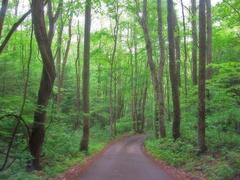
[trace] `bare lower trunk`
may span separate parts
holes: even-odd
[[[159,115],[160,133],[161,137],[165,137],[166,136],[165,123],[165,112],[164,93],[164,74],[165,56],[165,43],[163,35],[163,29],[162,12],[163,10],[162,5],[162,1],[160,0],[157,1],[158,11],[158,29],[159,47],[160,56],[159,67],[159,78],[158,76],[159,82],[158,81],[159,87]]]
[[[199,13],[199,90],[199,110],[198,129],[198,142],[199,152],[202,153],[206,151],[205,136],[205,88],[206,68],[206,24],[205,5],[205,0],[200,0]]]
[[[174,39],[174,9],[173,0],[168,0],[168,29],[169,49],[169,66],[170,78],[172,86],[172,95],[173,105],[174,117],[172,130],[173,136],[175,140],[180,137],[180,110],[179,91],[179,87],[177,75],[176,66],[175,48]]]
[[[85,22],[84,41],[84,45],[83,72],[83,88],[82,92],[83,98],[83,134],[82,139],[80,145],[80,150],[83,151],[88,151],[89,137],[89,126],[90,116],[89,97],[89,90],[90,68],[90,39],[91,19],[91,0],[86,0],[85,13]]]

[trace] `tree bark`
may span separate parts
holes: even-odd
[[[15,13],[14,13],[16,17],[18,16],[18,12],[19,0],[16,0],[14,1],[15,5]]]
[[[170,76],[172,87],[172,94],[173,106],[174,116],[172,130],[173,136],[175,140],[180,137],[180,118],[181,120],[180,114],[180,110],[179,91],[179,84],[177,76],[176,65],[175,49],[174,36],[174,9],[173,0],[168,0],[168,30],[169,50],[169,68]]]
[[[159,115],[160,133],[161,137],[165,137],[166,136],[165,127],[165,110],[164,91],[164,74],[165,56],[165,43],[163,35],[163,28],[162,11],[163,11],[162,4],[162,0],[157,0],[158,21],[158,31],[159,49],[160,54],[159,69],[159,83]]]
[[[206,58],[207,56],[207,65],[210,65],[212,62],[212,17],[211,4],[211,0],[206,0],[207,16],[207,44],[206,42],[207,46],[206,49],[207,53]],[[207,67],[207,77],[205,78],[210,79],[211,79],[212,73],[212,71],[210,67]]]
[[[113,34],[114,38],[114,42],[113,51],[111,56],[110,69],[110,85],[109,98],[110,104],[109,111],[110,115],[109,119],[110,123],[110,132],[111,136],[117,135],[116,134],[116,121],[115,114],[116,112],[113,103],[113,83],[114,77],[113,79],[114,74],[113,69],[114,71],[114,64],[116,55],[117,45],[118,38],[119,26],[119,13],[118,15],[119,9],[118,2],[116,2],[116,10],[115,21],[115,25]],[[116,92],[115,90],[114,92]],[[115,96],[116,98],[116,95]]]
[[[178,22],[176,13],[174,10],[174,35],[175,45],[176,61],[176,67],[178,82],[178,83],[181,88],[181,49],[180,45],[181,41],[180,31]]]
[[[91,0],[86,0],[85,3],[85,21],[84,40],[84,48],[83,67],[83,88],[82,92],[83,98],[83,134],[82,139],[80,145],[80,150],[83,151],[88,151],[89,135],[89,126],[90,116],[89,97],[89,90],[90,70],[90,39],[91,19]]]
[[[58,26],[57,43],[57,51],[56,64],[57,80],[56,85],[57,83],[57,92],[56,99],[57,111],[60,112],[61,95],[61,72],[62,56],[62,37],[64,25],[63,24],[62,13],[60,16],[59,22],[60,21]]]
[[[193,85],[197,85],[197,52],[198,44],[197,46],[198,41],[197,34],[197,13],[196,0],[191,0],[192,8],[192,17],[191,21],[192,27],[192,77]]]
[[[0,38],[1,40],[3,25],[4,25],[4,21],[8,5],[8,0],[2,0],[2,5],[0,11]]]
[[[198,88],[199,98],[199,110],[198,129],[198,144],[200,154],[205,152],[207,148],[205,142],[205,88],[206,68],[206,23],[205,4],[205,0],[200,0],[199,11],[199,84]]]
[[[76,103],[77,115],[76,120],[74,124],[74,129],[78,129],[80,126],[80,105],[81,107],[80,98],[80,90],[81,76],[80,78],[81,71],[80,54],[81,37],[80,34],[79,25],[78,23],[78,28],[77,45],[77,56],[75,62],[76,84]]]
[[[34,25],[34,29],[35,35],[37,42],[41,55],[43,63],[42,75],[38,95],[37,105],[38,107],[34,114],[34,121],[32,131],[29,142],[29,148],[31,153],[34,158],[32,162],[33,169],[37,170],[41,169],[40,164],[40,159],[42,146],[44,139],[45,129],[44,124],[46,120],[46,110],[48,103],[52,90],[55,78],[55,69],[54,62],[51,49],[46,30],[44,18],[44,0],[32,0],[32,20]]]
[[[61,70],[59,76],[59,90],[60,88],[59,97],[59,106],[60,104],[62,99],[63,93],[62,89],[64,86],[64,82],[65,70],[68,59],[68,55],[69,55],[70,48],[72,37],[72,28],[71,30],[72,22],[72,13],[70,16],[68,27],[68,39],[65,52],[64,53],[64,54],[61,66],[60,65]]]
[[[48,12],[49,26],[48,37],[51,45],[54,36],[55,30],[55,25],[62,10],[63,6],[63,0],[61,0],[59,1],[57,9],[55,15],[53,13],[52,4],[52,0],[47,0],[48,9],[47,14]]]
[[[188,92],[188,88],[187,90],[188,85],[187,82],[188,84],[187,71],[187,59],[188,61],[187,56],[188,58],[187,51],[187,46],[186,31],[186,27],[185,16],[184,7],[183,0],[181,0],[182,17],[183,25],[183,30],[184,36],[183,34],[184,40],[184,86],[185,96],[187,96]]]
[[[156,70],[156,66],[153,60],[153,52],[152,43],[148,27],[148,21],[147,4],[147,0],[143,0],[143,13],[142,18],[139,18],[140,23],[142,27],[144,33],[144,37],[146,46],[147,56],[147,60],[150,70],[152,80],[154,91],[154,95],[156,99],[155,106],[156,106],[155,111],[156,120],[154,121],[157,121],[156,126],[158,122],[160,127],[155,129],[158,131],[161,130],[160,134],[162,138],[166,136],[165,127],[164,121],[158,121],[160,120],[159,115],[160,117],[160,102],[163,100],[160,100],[159,93],[158,74]],[[155,133],[158,134],[158,133],[159,132]]]

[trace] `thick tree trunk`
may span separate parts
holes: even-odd
[[[91,0],[86,0],[85,13],[85,21],[84,40],[84,48],[83,67],[83,88],[82,92],[83,98],[83,134],[82,139],[80,145],[80,150],[83,151],[88,151],[89,135],[89,126],[90,116],[89,97],[89,90],[90,70],[90,39],[91,19]]]
[[[207,46],[206,48],[207,56],[206,54],[207,60],[206,58],[207,62],[207,65],[210,65],[212,62],[212,17],[211,4],[211,0],[206,0],[207,16],[207,44],[206,42]],[[212,73],[212,71],[210,67],[207,67],[207,77],[205,78],[210,79],[211,79]]]
[[[197,85],[197,49],[198,47],[197,42],[198,44],[197,39],[198,39],[197,36],[197,13],[196,0],[191,0],[192,8],[192,18],[191,22],[192,26],[192,77],[193,85]]]
[[[37,103],[38,107],[34,114],[34,122],[31,135],[29,142],[29,148],[32,155],[34,159],[32,165],[34,169],[40,169],[40,162],[41,150],[44,139],[45,130],[44,125],[46,118],[46,110],[48,103],[52,90],[55,78],[55,69],[54,62],[51,49],[46,30],[45,26],[44,15],[44,0],[32,0],[32,19],[34,26],[34,30],[36,38],[41,55],[43,63],[42,77],[41,79]]]
[[[198,129],[198,142],[199,152],[202,153],[206,151],[205,136],[205,88],[206,68],[206,23],[205,4],[205,0],[200,0],[199,13],[199,90],[199,110]]]
[[[8,5],[8,0],[2,0],[2,5],[0,11],[0,38],[1,40],[3,26],[6,13]]]
[[[168,30],[169,50],[169,68],[170,76],[172,87],[172,95],[173,105],[174,117],[172,130],[173,132],[173,136],[175,140],[180,137],[180,110],[179,91],[179,84],[177,76],[176,65],[175,49],[174,36],[174,9],[173,0],[168,0]]]

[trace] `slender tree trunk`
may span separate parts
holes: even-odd
[[[63,4],[63,0],[59,0],[57,9],[55,15],[53,14],[52,1],[53,0],[49,0],[47,1],[48,9],[47,13],[48,13],[49,26],[48,37],[51,45],[55,32],[55,25],[61,12],[62,12]]]
[[[57,111],[60,112],[61,95],[61,67],[62,61],[61,63],[62,59],[62,42],[63,26],[64,26],[63,24],[62,13],[60,16],[58,29],[57,46],[57,54],[56,63],[57,79],[57,92],[56,101],[57,107]]]
[[[14,1],[15,5],[15,12],[14,13],[16,17],[18,16],[18,12],[19,0],[16,0]]]
[[[72,13],[70,16],[68,27],[68,39],[65,52],[64,51],[64,55],[61,67],[60,79],[59,80],[60,82],[59,83],[60,89],[59,100],[61,101],[63,94],[63,92],[61,90],[64,86],[64,82],[65,70],[68,59],[68,55],[69,55],[70,48],[72,37],[72,28],[71,30],[72,22]]]
[[[166,136],[165,127],[165,111],[164,92],[164,74],[165,56],[165,43],[163,35],[163,28],[162,11],[163,11],[162,4],[162,0],[157,0],[158,20],[158,30],[159,48],[160,55],[159,72],[159,115],[160,133],[161,137],[165,137]]]
[[[167,107],[168,117],[168,121],[171,121],[171,117],[170,104],[170,93],[171,89],[170,91],[170,85],[169,80],[170,82],[169,77],[169,71],[167,67],[166,80],[167,84],[166,88],[167,100]]]
[[[156,118],[155,123],[156,121],[155,127],[156,125],[157,127],[158,123],[162,123],[158,125],[162,127],[156,128],[157,132],[155,133],[158,134],[159,130],[160,128],[161,132],[160,133],[161,137],[165,137],[166,134],[165,129],[164,121],[159,122],[160,110],[160,103],[161,101],[159,97],[159,86],[158,77],[156,69],[156,66],[153,60],[153,52],[152,43],[148,27],[148,23],[147,4],[147,0],[144,0],[143,3],[143,13],[142,18],[140,21],[140,23],[142,27],[144,33],[144,37],[146,46],[147,54],[147,59],[151,74],[152,81],[154,89],[154,94],[156,99],[155,106],[155,114]]]
[[[207,46],[206,49],[207,53],[206,58],[207,56],[207,65],[211,64],[212,62],[212,17],[211,4],[211,0],[206,0],[207,16],[207,44],[206,42]],[[205,78],[210,79],[211,79],[212,73],[212,71],[210,67],[207,67],[207,77]]]
[[[83,96],[83,134],[80,146],[80,150],[83,151],[88,151],[89,133],[89,124],[90,116],[89,97],[89,92],[90,68],[90,39],[91,19],[91,0],[86,0],[85,3],[86,3],[85,10],[85,21],[84,40],[84,52],[83,63],[83,88],[82,92]]]
[[[179,28],[177,16],[175,10],[174,13],[174,33],[175,31],[174,35],[175,45],[176,61],[176,67],[178,82],[178,83],[181,88],[181,49],[180,45],[181,41],[180,30]]]
[[[34,26],[34,30],[37,42],[41,55],[43,63],[43,67],[42,74],[38,96],[37,104],[38,106],[34,114],[34,121],[32,131],[29,142],[29,148],[32,155],[34,159],[32,165],[34,169],[40,169],[40,159],[42,146],[44,139],[45,129],[44,125],[46,118],[46,110],[48,103],[52,90],[55,78],[55,69],[54,62],[51,49],[51,46],[49,42],[46,30],[44,18],[44,0],[32,0],[32,19]]]
[[[205,136],[205,88],[206,68],[206,23],[205,4],[205,0],[200,0],[199,13],[199,90],[199,110],[198,129],[198,142],[199,152],[202,153],[206,151]]]
[[[185,16],[184,7],[183,0],[181,0],[182,14],[183,26],[183,30],[184,36],[183,34],[184,40],[184,86],[185,96],[187,96],[188,92],[188,88],[187,90],[188,85],[187,82],[188,84],[187,71],[187,59],[188,61],[187,56],[188,58],[187,50],[187,46],[186,31],[186,27]]]
[[[76,79],[76,103],[77,115],[76,120],[74,124],[74,129],[78,129],[80,126],[80,104],[81,106],[80,101],[80,90],[81,76],[80,78],[81,71],[80,54],[81,37],[80,34],[79,25],[78,23],[78,28],[77,45],[77,56],[75,62]]]
[[[8,0],[2,0],[2,5],[0,11],[0,39],[2,35],[2,31],[5,17],[8,5]]]
[[[192,18],[191,22],[192,26],[192,77],[193,85],[197,85],[197,49],[198,47],[197,42],[198,44],[197,39],[198,39],[197,36],[197,13],[196,0],[191,0],[192,8]]]
[[[118,6],[118,2],[116,2],[116,10],[115,21],[115,25],[113,34],[114,38],[114,44],[113,51],[111,56],[110,69],[110,85],[109,98],[110,104],[109,111],[110,115],[109,119],[110,123],[110,132],[111,136],[114,136],[116,131],[115,112],[115,108],[113,100],[113,89],[114,71],[114,66],[116,54],[117,46],[118,37],[119,27],[119,21]]]
[[[173,105],[174,117],[172,130],[173,132],[173,136],[175,140],[180,137],[180,110],[179,91],[179,84],[177,76],[176,65],[175,49],[174,36],[174,9],[173,0],[168,0],[168,30],[169,50],[169,68],[170,76],[172,87],[172,95]]]

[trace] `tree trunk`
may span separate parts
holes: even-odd
[[[85,21],[84,40],[84,48],[83,67],[83,88],[82,92],[83,98],[83,134],[80,146],[80,150],[83,151],[88,151],[89,133],[89,124],[90,116],[89,97],[89,92],[90,68],[90,39],[91,19],[91,0],[86,0],[85,3],[86,3],[85,8]]]
[[[17,18],[18,15],[18,12],[19,0],[15,0],[14,2],[15,6],[15,10],[14,14]]]
[[[8,0],[2,0],[2,5],[0,11],[0,38],[1,40],[3,26],[6,13],[8,5]]]
[[[183,0],[181,0],[182,15],[183,25],[183,30],[184,36],[183,34],[184,40],[184,87],[185,95],[186,97],[188,93],[187,86],[188,88],[187,70],[187,59],[188,61],[187,56],[188,58],[187,51],[187,46],[186,31],[186,27],[185,16],[184,7]]]
[[[155,106],[155,114],[156,118],[155,122],[159,121],[155,124],[162,123],[158,125],[162,127],[160,129],[160,127],[156,129],[157,131],[161,130],[160,135],[162,136],[160,137],[165,137],[166,134],[165,129],[164,121],[159,122],[160,119],[160,103],[161,101],[159,97],[159,86],[158,77],[155,64],[153,60],[153,52],[152,43],[148,27],[148,23],[147,4],[147,0],[144,0],[143,3],[143,13],[142,18],[140,21],[140,23],[142,27],[144,33],[144,37],[146,46],[147,54],[147,60],[150,70],[153,86],[154,90],[154,94],[156,99]]]
[[[61,12],[62,12],[63,4],[63,0],[59,0],[57,9],[55,15],[53,13],[52,5],[52,1],[50,0],[47,1],[48,9],[47,13],[48,13],[49,26],[48,37],[51,45],[54,36],[55,30],[55,25]]]
[[[176,67],[178,82],[178,83],[181,88],[181,49],[180,44],[181,42],[180,31],[177,18],[176,12],[174,10],[174,33],[175,31],[174,36],[175,44],[176,60]]]
[[[60,104],[63,95],[63,91],[61,90],[64,86],[64,82],[65,70],[67,62],[70,49],[71,42],[72,38],[72,28],[71,30],[72,22],[72,13],[70,16],[68,27],[68,39],[65,52],[64,51],[64,55],[61,67],[61,71],[60,75],[59,84],[60,91],[59,98]]]
[[[207,16],[207,44],[206,42],[207,46],[206,48],[207,56],[206,54],[207,60],[207,65],[210,65],[212,62],[212,19],[211,4],[211,0],[206,0]],[[211,79],[212,73],[212,71],[210,67],[207,67],[207,77],[205,78],[210,79]]]
[[[197,39],[197,13],[196,0],[191,0],[192,8],[192,18],[191,22],[192,26],[192,77],[193,85],[197,85],[197,49],[198,47],[197,42],[198,44]]]
[[[34,26],[34,30],[37,42],[41,55],[43,63],[43,67],[42,74],[38,96],[37,104],[38,108],[36,110],[34,114],[34,121],[32,131],[29,142],[29,148],[32,155],[34,159],[32,163],[33,169],[40,170],[40,162],[41,150],[44,139],[45,129],[44,124],[46,120],[46,110],[48,103],[52,90],[55,78],[55,69],[54,62],[51,49],[46,30],[44,18],[44,0],[32,0],[32,19]]]
[[[60,16],[59,22],[60,20],[58,27],[57,48],[57,54],[56,63],[57,79],[57,93],[56,97],[57,111],[60,112],[61,95],[61,79],[60,81],[61,77],[61,69],[62,53],[62,42],[63,26],[64,26],[63,24],[62,13]]]
[[[162,0],[157,0],[158,22],[158,30],[159,48],[160,55],[159,72],[159,111],[159,115],[160,133],[161,137],[165,137],[166,136],[165,127],[165,112],[164,95],[164,79],[163,74],[164,76],[165,55],[165,43],[163,35],[163,28],[162,13],[163,9],[162,8]]]
[[[110,104],[109,111],[110,131],[111,136],[117,135],[116,134],[116,129],[115,108],[113,100],[113,94],[115,91],[115,89],[113,93],[113,88],[114,72],[113,73],[115,60],[116,55],[117,45],[118,38],[119,26],[119,21],[118,6],[118,2],[116,2],[116,10],[115,21],[115,25],[113,34],[114,38],[114,44],[113,51],[111,56],[110,69],[110,85],[109,98]]]
[[[80,54],[81,37],[80,34],[79,25],[78,23],[78,28],[77,45],[77,56],[75,62],[76,78],[76,103],[77,115],[76,119],[74,123],[74,129],[78,129],[80,126],[80,104],[81,106],[80,101],[80,90],[81,76],[80,78],[81,71]]]
[[[179,91],[179,84],[177,76],[176,65],[175,53],[174,32],[174,9],[173,0],[168,0],[168,30],[169,50],[169,68],[170,76],[172,87],[172,95],[173,105],[174,117],[172,130],[173,132],[173,136],[175,140],[180,137],[180,110]]]
[[[198,87],[199,93],[199,110],[198,129],[198,142],[199,152],[202,153],[206,151],[205,136],[205,88],[206,68],[206,23],[205,4],[205,0],[200,0],[199,13],[199,89]]]

